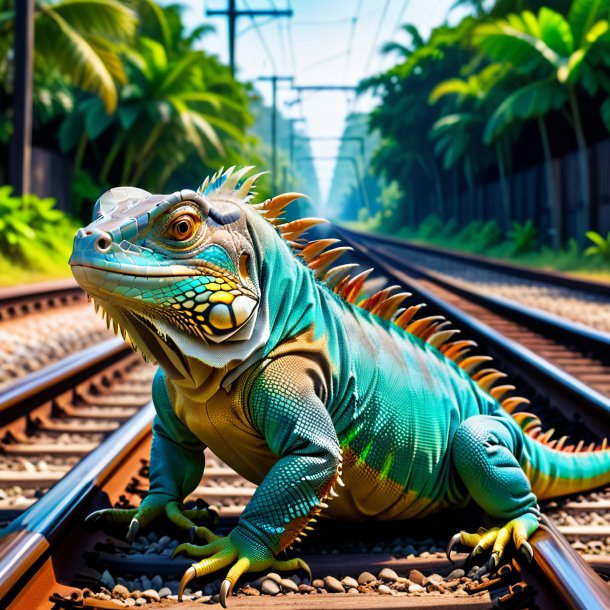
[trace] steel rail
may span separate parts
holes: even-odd
[[[404,262],[397,258],[391,264],[364,245],[348,237],[343,230],[334,227],[347,243],[391,277],[415,291],[429,305],[453,322],[456,326],[468,331],[472,339],[485,343],[488,351],[503,361],[510,363],[511,371],[531,380],[536,380],[536,385],[544,384],[546,395],[553,399],[551,404],[582,418],[587,426],[601,436],[610,435],[610,399],[594,390],[520,344],[509,339],[501,333],[484,324],[435,295],[396,267],[402,267]]]
[[[0,288],[0,321],[41,311],[47,308],[67,304],[85,299],[85,294],[75,281],[70,279],[66,279],[27,285],[4,288]]]
[[[427,270],[423,266],[410,262],[406,262],[394,253],[374,247],[373,251],[379,255],[385,257],[405,269],[411,270],[416,274],[454,293],[504,316],[537,330],[542,330],[550,336],[560,338],[562,343],[571,342],[592,348],[603,357],[607,358],[610,353],[610,334],[567,319],[549,312],[536,309],[502,297],[483,294],[477,291],[466,288],[455,281],[444,277],[439,273]]]
[[[437,256],[465,263],[485,269],[497,271],[505,274],[572,289],[579,290],[610,297],[610,283],[586,279],[565,273],[539,270],[526,266],[477,255],[459,252],[441,247],[421,244],[389,236],[382,236],[377,234],[339,227],[344,234],[351,235],[353,239],[366,239],[388,245],[393,245],[423,253]]]
[[[540,527],[533,535],[530,542],[534,550],[534,562],[568,607],[574,610],[607,610],[610,606],[610,588],[580,556],[573,550],[569,543],[559,532],[556,527],[547,517],[543,515]]]
[[[151,427],[154,414],[154,407],[151,401],[115,432],[106,439],[91,453],[84,458],[40,499],[0,533],[0,600],[7,600],[15,597],[24,581],[33,575],[40,564],[49,557],[60,541],[60,534],[87,505],[112,476],[115,470],[151,433]]]
[[[109,366],[132,352],[132,348],[120,338],[115,337],[80,351],[19,379],[7,388],[0,392],[0,424],[4,424],[14,419],[16,410],[22,408],[27,400],[28,411],[32,409],[45,401]]]

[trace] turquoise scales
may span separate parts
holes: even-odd
[[[456,539],[478,551],[490,550],[495,564],[511,539],[526,556],[532,556],[527,539],[538,525],[537,499],[585,490],[610,482],[610,459],[605,442],[585,452],[542,431],[536,416],[515,410],[528,401],[512,395],[513,386],[498,383],[505,375],[488,366],[488,357],[471,354],[472,341],[457,339],[448,322],[437,316],[419,317],[420,305],[403,304],[409,295],[392,286],[368,297],[360,295],[370,270],[358,272],[355,265],[332,266],[347,249],[328,239],[306,242],[301,235],[321,219],[281,220],[283,209],[300,195],[291,192],[256,205],[248,203],[256,177],[232,168],[206,181],[198,192],[185,190],[169,195],[152,195],[128,186],[106,192],[96,204],[93,223],[77,232],[71,263],[75,277],[113,324],[147,359],[160,365],[152,391],[156,409],[151,456],[150,492],[137,510],[106,510],[90,515],[89,521],[114,520],[129,523],[129,539],[161,513],[206,543],[180,545],[177,550],[201,559],[183,577],[180,592],[193,577],[230,566],[220,592],[223,606],[237,578],[247,570],[306,568],[301,560],[277,560],[277,553],[305,535],[319,513],[342,519],[401,519],[417,517],[474,500],[501,524],[488,532],[460,533]],[[231,467],[259,486],[235,529],[225,538],[195,524],[207,511],[185,511],[182,501],[198,484],[204,469],[203,449],[208,446]]]

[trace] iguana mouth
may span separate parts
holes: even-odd
[[[160,272],[161,266],[153,272],[145,272],[139,267],[116,263],[105,266],[88,264],[82,262],[70,263],[73,268],[81,267],[93,269],[113,275],[131,277],[161,278],[170,277],[177,279],[185,278],[196,275],[200,275],[201,271],[194,268],[191,271],[188,266],[180,265],[166,265],[167,272]],[[175,271],[176,267],[180,267],[180,273],[176,275]],[[116,265],[117,269],[112,269],[110,265]]]

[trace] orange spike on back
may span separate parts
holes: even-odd
[[[443,347],[442,351],[445,356],[455,361],[467,352],[472,348],[477,346],[476,342],[469,340],[460,340],[448,344]]]
[[[480,378],[477,383],[478,383],[479,387],[485,391],[489,391],[492,385],[498,380],[506,377],[506,374],[496,370]]]
[[[411,293],[402,292],[389,297],[382,303],[376,306],[372,313],[386,320],[390,320],[394,315],[404,300],[410,297]]]
[[[413,318],[417,313],[420,309],[426,306],[426,304],[421,303],[416,305],[411,306],[404,311],[400,315],[394,322],[398,327],[405,329],[411,322]]]
[[[305,195],[298,193],[294,193],[290,192],[279,195],[271,199],[266,200],[262,205],[261,203],[259,209],[267,219],[277,218],[288,205],[299,198],[307,197]]]
[[[348,251],[352,251],[352,247],[339,247],[322,253],[314,259],[308,264],[309,268],[317,272],[316,275],[319,276],[333,263]]]
[[[428,339],[428,343],[434,347],[439,349],[448,341],[455,335],[461,332],[457,329],[451,329],[449,330],[444,330],[436,332]]]
[[[278,226],[283,238],[289,240],[294,240],[313,227],[319,224],[329,223],[326,219],[311,217],[313,218],[305,218],[289,222]]]
[[[358,307],[368,311],[372,311],[378,304],[382,302],[395,290],[399,288],[399,286],[394,285],[379,291],[370,297],[358,303]]]
[[[541,421],[536,415],[529,412],[520,412],[512,414],[512,416],[523,431],[526,432],[541,425]]]
[[[329,239],[323,239],[315,240],[311,242],[301,250],[300,254],[306,262],[309,262],[322,252],[327,248],[341,240],[331,238]]]
[[[346,285],[341,292],[341,295],[347,302],[352,303],[357,299],[361,291],[363,285],[366,279],[374,269],[371,268],[360,273],[350,280]]]
[[[350,275],[346,275],[337,285],[334,290],[335,294],[340,295],[345,288],[351,277]]]
[[[555,449],[559,451],[563,450],[564,445],[568,438],[568,436],[562,436],[557,443],[555,447]]]
[[[548,430],[538,438],[538,441],[544,444],[548,444],[551,438],[555,431],[555,430],[556,429],[552,428]]]
[[[475,369],[483,363],[491,361],[492,359],[491,357],[482,355],[472,356],[462,359],[459,364],[460,368],[464,369],[467,373],[471,374]],[[477,380],[476,379],[473,375],[473,379]]]
[[[512,397],[505,399],[500,403],[502,407],[507,413],[512,414],[517,407],[523,404],[530,404],[529,400],[523,397],[517,397]],[[514,414],[513,417],[516,415],[518,414]]]
[[[328,287],[332,290],[336,287],[339,282],[348,275],[349,272],[354,270],[360,266],[354,263],[349,264],[342,265],[329,269],[324,277],[324,281]]]
[[[410,333],[421,338],[424,333],[429,330],[431,325],[436,326],[440,321],[444,321],[446,319],[442,316],[437,315],[419,319],[411,323],[405,330]]]
[[[506,393],[512,391],[516,390],[516,387],[511,385],[503,385],[501,386],[497,386],[491,389],[490,393],[493,398],[500,402]]]

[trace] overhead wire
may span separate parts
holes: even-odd
[[[351,21],[350,30],[348,37],[345,66],[344,67],[344,74],[347,76],[352,52],[354,38],[357,25],[359,18],[360,13],[362,8],[363,0],[357,0],[357,4],[355,12],[353,17]]]
[[[386,0],[386,1],[382,10],[375,34],[373,40],[367,63],[363,72],[364,76],[367,76],[369,73],[373,59],[376,55],[375,50],[376,50],[380,35],[383,24],[388,13],[388,9],[392,1],[393,0]]]
[[[276,74],[277,72],[277,65],[273,56],[267,44],[265,39],[260,30],[259,24],[256,21],[254,16],[250,15],[251,20],[258,38],[263,49],[268,58],[272,68],[273,73]],[[248,4],[247,0],[243,0],[245,6],[247,10],[252,10]]]

